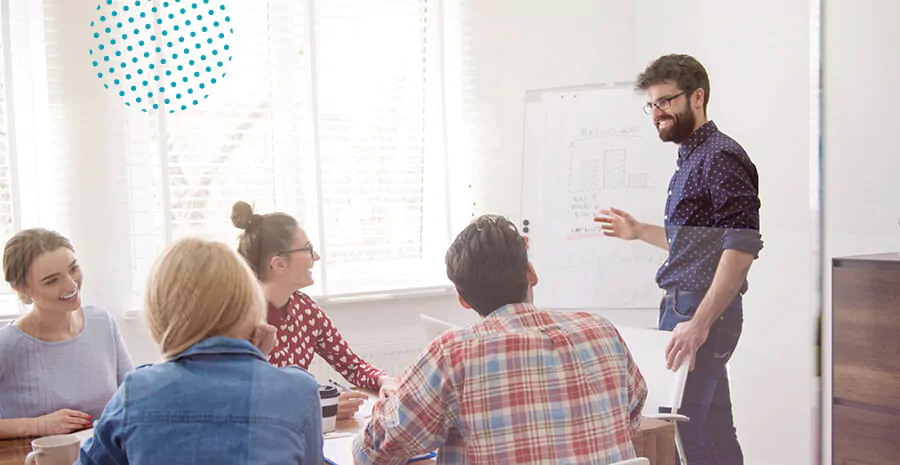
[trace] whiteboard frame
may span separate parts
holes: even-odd
[[[549,94],[567,94],[590,91],[614,89],[626,87],[633,88],[635,81],[618,81],[616,82],[566,86],[526,90],[525,95],[525,102],[528,103],[542,102],[545,96]]]

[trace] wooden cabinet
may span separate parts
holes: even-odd
[[[888,254],[838,258],[833,260],[833,382],[832,409],[833,465],[879,465],[900,463],[900,254]]]

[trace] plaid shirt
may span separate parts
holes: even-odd
[[[358,464],[403,464],[411,457],[440,448],[438,464],[607,464],[635,457],[631,438],[638,425],[648,389],[626,346],[613,325],[601,317],[585,313],[560,313],[541,311],[529,304],[514,304],[499,309],[482,320],[459,330],[450,330],[431,342],[418,361],[402,373],[397,394],[374,405],[372,420],[354,441],[354,454]]]

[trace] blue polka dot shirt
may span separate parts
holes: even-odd
[[[736,141],[719,131],[711,120],[691,134],[679,147],[677,166],[669,184],[664,223],[669,249],[668,259],[657,272],[657,283],[661,288],[691,291],[705,290],[711,284],[723,251],[728,248],[743,251],[757,257],[763,246],[759,229],[758,172],[746,152]],[[746,292],[747,282],[742,285],[741,293]]]

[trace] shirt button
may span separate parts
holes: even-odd
[[[669,262],[667,262],[669,261],[665,262],[664,266],[669,266]]]
[[[668,219],[668,215],[664,215],[664,220],[667,220]]]
[[[672,191],[670,191],[672,190],[668,191],[668,195],[672,195]]]
[[[680,170],[680,166],[676,166],[676,171],[679,171]]]

